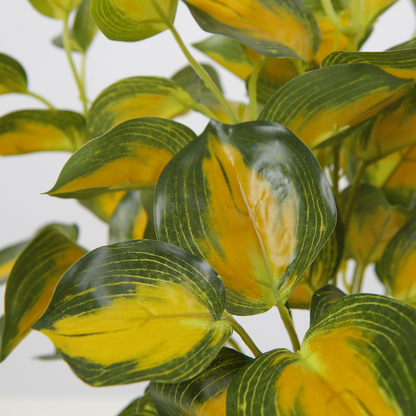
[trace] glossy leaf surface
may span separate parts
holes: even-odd
[[[24,68],[16,60],[9,56],[4,54],[0,53],[0,94],[13,93],[25,93],[27,89],[27,77]]]
[[[122,412],[117,415],[120,416],[159,416],[155,407],[155,406],[151,400],[146,402],[144,405],[140,406],[140,402],[142,398],[138,398],[130,403]]]
[[[185,2],[199,25],[205,30],[209,32],[225,35],[235,39],[261,54],[272,57],[288,57],[308,61],[312,59],[319,47],[320,37],[318,26],[311,12],[300,0],[241,0],[237,1],[187,0]]]
[[[95,386],[132,383],[143,380],[153,380],[172,383],[186,380],[198,374],[213,360],[232,333],[232,327],[221,318],[225,305],[225,293],[222,281],[208,263],[179,248],[155,240],[134,240],[96,249],[89,253],[68,270],[59,282],[52,300],[46,312],[33,327],[49,337],[76,374],[84,381]]]
[[[416,363],[413,356],[416,346],[416,311],[403,303],[381,296],[362,294],[343,297],[324,312],[306,334],[300,351],[296,354],[284,349],[275,350],[263,355],[237,374],[230,384],[227,397],[227,416],[285,415],[308,416],[360,416],[364,415],[383,416],[413,415],[416,411]]]
[[[363,64],[350,64],[323,68],[308,72],[290,81],[279,90],[265,105],[259,116],[259,120],[267,120],[277,122],[287,127],[309,146],[313,147],[323,142],[330,137],[335,123],[339,129],[346,126],[352,126],[374,115],[383,108],[397,100],[408,92],[414,84],[413,80],[405,80],[395,77],[376,67]]]
[[[264,312],[276,304],[285,304],[291,292],[332,232],[336,221],[336,209],[329,187],[316,160],[307,148],[288,130],[282,126],[268,122],[251,122],[231,126],[212,121],[203,134],[180,152],[163,171],[156,188],[155,207],[155,225],[158,239],[177,245],[207,260],[218,272],[224,281],[227,291],[227,311],[239,315],[248,315]]]
[[[193,101],[186,91],[171,80],[159,77],[134,77],[119,81],[106,89],[100,94],[94,102],[89,112],[87,123],[87,131],[90,137],[96,137],[106,132],[111,128],[125,120],[147,116],[156,116],[166,118],[172,118],[182,113],[187,110]]]
[[[159,16],[152,4],[150,0],[139,1],[133,0],[92,0],[91,5],[91,14],[97,25],[108,39],[122,41],[139,41],[155,35],[167,29],[166,25]],[[164,11],[172,22],[175,16],[177,5],[177,0],[158,0]]]
[[[78,7],[82,0],[29,0],[33,7],[38,11],[46,16],[57,19],[66,20],[70,12],[77,7]]]
[[[68,151],[73,152],[86,142],[85,129],[85,120],[80,114],[69,111],[45,110],[23,110],[7,114],[0,118],[0,155],[15,155],[40,151]]]
[[[89,142],[72,155],[63,168],[54,187],[47,193],[51,195],[66,198],[89,198],[110,191],[117,191],[135,189],[154,185],[157,181],[162,170],[172,157],[196,136],[188,127],[170,120],[153,117],[143,117],[123,122],[107,133]]]
[[[0,360],[2,362],[16,346],[29,332],[31,327],[45,311],[51,299],[56,286],[63,273],[74,263],[87,252],[80,247],[69,237],[66,229],[58,226],[51,225],[43,229],[30,243],[18,258],[10,275],[6,289],[5,300],[5,319]]]
[[[150,383],[150,392],[157,409],[159,416],[226,416],[226,397],[228,385],[237,372],[244,366],[254,360],[230,348],[223,348],[213,362],[200,374],[190,380],[177,384]]]
[[[106,192],[91,198],[79,200],[80,204],[87,208],[99,218],[105,222],[109,222],[111,218],[119,203],[126,193],[125,191],[120,191],[118,192]]]

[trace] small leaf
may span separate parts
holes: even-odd
[[[310,327],[312,327],[315,323],[326,310],[334,303],[347,295],[335,286],[331,285],[328,285],[315,292],[312,298],[311,306],[310,311]]]
[[[147,400],[140,410],[138,408],[140,403],[143,398],[140,398],[133,400],[122,412],[117,415],[120,416],[159,416],[158,414],[155,406],[151,400]]]
[[[332,136],[333,127],[336,123],[338,129],[357,124],[362,121],[371,117],[383,108],[402,97],[413,87],[414,81],[397,78],[376,67],[364,64],[351,64],[327,67],[308,72],[288,82],[268,101],[259,115],[259,119],[272,121],[282,124],[288,128],[309,146],[313,147],[323,142]]]
[[[0,155],[17,155],[27,153],[42,151],[68,151],[73,152],[86,142],[85,129],[85,120],[80,114],[69,111],[47,110],[24,110],[7,114],[0,118]]]
[[[342,297],[324,312],[306,334],[299,352],[295,354],[285,349],[274,350],[261,356],[238,373],[230,383],[227,396],[227,416],[286,415],[318,416],[352,416],[375,415],[391,416],[412,415],[416,413],[416,362],[414,358],[416,347],[416,311],[407,305],[389,298],[367,294]]]
[[[28,245],[29,241],[25,241],[8,247],[1,250],[0,253],[0,285],[6,282],[11,271],[14,265],[17,258],[27,245]]]
[[[82,205],[88,209],[93,213],[99,218],[105,222],[109,223],[111,218],[119,203],[126,193],[125,191],[120,191],[118,192],[111,192],[103,193],[94,197],[86,199],[80,199],[78,202]]]
[[[35,237],[18,258],[11,273],[7,284],[5,296],[5,319],[0,356],[2,362],[18,344],[29,332],[32,325],[40,318],[47,308],[57,284],[63,273],[75,262],[87,252],[75,244],[73,240],[61,232],[61,228],[52,225],[46,227]]]
[[[134,240],[92,250],[65,273],[58,285],[47,311],[33,327],[48,336],[75,373],[84,381],[95,386],[124,384],[146,380],[175,383],[194,377],[210,364],[232,333],[232,328],[222,317],[225,306],[225,291],[221,279],[208,263],[179,248],[155,240]],[[106,345],[112,348],[102,348]]]
[[[253,361],[253,359],[229,348],[223,348],[213,362],[201,373],[197,376],[187,381],[177,384],[150,383],[150,393],[158,411],[158,416],[192,416],[196,415],[201,416],[226,416],[226,397],[228,385],[237,372],[244,366]]]
[[[24,68],[14,59],[7,55],[0,53],[0,94],[15,93],[25,93],[27,90],[27,77]]]
[[[106,89],[99,95],[92,105],[87,120],[87,131],[90,137],[97,137],[123,121],[134,118],[148,116],[156,116],[166,118],[172,118],[187,111],[193,101],[189,94],[182,88],[177,85],[174,81],[159,77],[134,77],[119,81]]]
[[[74,37],[72,31],[71,31],[69,36],[70,42],[70,48],[72,51],[79,52],[84,52],[84,50],[79,44]],[[58,47],[64,49],[64,42],[63,37],[64,36],[60,35],[55,37],[52,41],[53,44]]]
[[[155,185],[162,170],[172,157],[197,136],[189,128],[179,123],[165,119],[153,117],[144,117],[125,121],[105,134],[90,141],[71,156],[63,168],[54,187],[47,194],[64,198],[90,198],[109,191],[131,190]]]
[[[320,35],[318,26],[311,12],[300,0],[241,0],[232,2],[208,0],[186,0],[185,2],[201,28],[209,32],[225,35],[237,40],[260,54],[272,57],[286,57],[308,61],[312,59],[319,47],[320,41]]]
[[[78,6],[82,0],[29,0],[33,7],[38,11],[46,16],[57,19],[66,20],[70,12]]]
[[[73,32],[74,38],[84,51],[87,51],[98,29],[94,21],[91,16],[90,11],[91,0],[82,0],[76,15],[73,28]]]
[[[254,122],[231,125],[211,121],[204,132],[175,156],[162,172],[156,188],[155,205],[155,226],[158,239],[177,245],[208,261],[221,275],[227,290],[227,311],[237,315],[249,315],[266,311],[276,304],[285,304],[291,292],[334,230],[336,219],[336,209],[329,186],[316,160],[307,148],[287,129],[275,123],[265,122]]]
[[[97,25],[108,39],[122,41],[137,41],[145,39],[155,35],[168,29],[153,6],[151,0],[143,0],[139,1],[131,0],[92,0],[91,5],[91,14]],[[158,0],[165,13],[172,23],[175,17],[177,6],[177,0]]]

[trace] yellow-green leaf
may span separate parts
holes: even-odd
[[[168,28],[154,8],[151,0],[92,0],[91,5],[91,14],[97,25],[108,39],[122,41],[138,41],[155,35],[167,29]],[[165,13],[172,22],[175,17],[177,5],[177,0],[158,0]]]
[[[77,7],[78,7],[82,0],[29,0],[33,7],[38,11],[46,16],[57,19],[66,20],[70,12]]]
[[[314,147],[332,137],[334,125],[339,129],[354,125],[371,117],[385,107],[402,97],[413,87],[414,81],[397,78],[374,66],[363,64],[350,64],[327,67],[308,72],[291,80],[270,98],[259,115],[259,119],[273,121],[284,125],[292,131],[310,147]]]
[[[25,93],[27,90],[27,77],[24,69],[19,62],[7,55],[0,53],[0,94],[13,93]]]
[[[409,306],[389,298],[367,294],[342,297],[324,312],[305,335],[300,351],[295,354],[285,349],[280,349],[264,354],[239,372],[230,383],[227,396],[227,416],[291,415],[302,416],[408,416],[416,414],[416,361],[413,354],[416,349],[416,311]]]
[[[179,123],[165,119],[153,117],[144,117],[125,121],[105,134],[90,141],[72,155],[64,166],[55,185],[47,194],[65,198],[90,198],[105,192],[138,189],[155,185],[161,172],[170,159],[188,143],[197,136],[189,128]]]
[[[88,209],[93,213],[99,218],[105,222],[109,222],[111,217],[116,209],[119,203],[126,193],[125,191],[121,191],[117,192],[111,192],[103,193],[94,197],[86,199],[80,199],[78,202],[82,205]]]
[[[84,51],[86,51],[90,45],[98,29],[94,21],[91,16],[90,11],[91,0],[82,0],[76,15],[73,27],[73,32],[74,38]]]
[[[252,122],[229,126],[212,120],[204,132],[175,156],[162,173],[156,187],[155,206],[155,226],[158,239],[179,246],[208,261],[221,275],[227,290],[227,311],[237,315],[249,315],[266,311],[276,304],[284,305],[290,294],[331,234],[336,223],[336,209],[329,186],[315,158],[302,142],[287,129],[275,123],[267,122]]]
[[[210,364],[232,333],[232,328],[222,317],[225,306],[225,293],[223,283],[212,267],[205,261],[181,249],[159,241],[151,240],[133,240],[97,249],[89,253],[68,270],[59,282],[47,311],[33,327],[49,337],[76,374],[84,381],[94,386],[130,383],[145,380],[174,383],[184,381],[197,375]]]
[[[2,362],[16,346],[29,332],[32,325],[42,316],[49,304],[58,281],[66,270],[87,252],[77,245],[68,235],[67,230],[59,226],[52,225],[44,228],[28,245],[16,261],[8,280],[5,296],[5,318],[0,358]]]
[[[70,48],[72,51],[79,52],[85,52],[84,50],[75,39],[72,31],[70,31],[69,36],[69,40]],[[60,35],[55,37],[52,41],[53,44],[58,47],[64,49],[64,42],[63,35]]]
[[[137,117],[152,116],[156,116],[166,118],[172,118],[185,112],[192,106],[193,101],[190,95],[186,91],[171,80],[159,77],[134,77],[119,81],[106,89],[100,94],[94,102],[89,112],[87,120],[87,131],[90,137],[96,137],[106,132],[111,128],[123,121]]]
[[[20,254],[28,244],[30,241],[25,241],[8,247],[1,250],[0,253],[0,285],[6,282],[11,271],[14,265],[16,260]]]
[[[159,416],[155,406],[151,399],[147,399],[147,392],[146,396],[133,400],[122,412],[117,415],[119,416]],[[142,404],[144,397],[146,400],[144,404]]]
[[[53,110],[23,110],[7,114],[0,118],[0,155],[7,156],[42,151],[68,151],[73,152],[86,142],[85,127],[85,120],[80,114],[69,111]]]

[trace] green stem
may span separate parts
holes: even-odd
[[[242,326],[235,320],[233,316],[226,311],[224,311],[223,316],[223,317],[226,321],[230,323],[234,331],[240,336],[242,340],[247,346],[256,358],[263,354],[261,352],[250,337],[246,332]]]
[[[152,3],[160,17],[168,27],[173,35],[178,45],[184,54],[188,61],[192,67],[221,104],[223,105],[233,125],[239,123],[239,121],[236,115],[229,104],[224,97],[221,91],[213,81],[205,70],[193,57],[185,45],[179,34],[174,26],[162,8],[157,0],[151,0]]]
[[[326,15],[331,22],[335,27],[335,28],[339,27],[339,20],[333,7],[332,2],[331,0],[321,0],[321,3]]]
[[[200,103],[193,102],[189,104],[190,108],[201,113],[205,115],[209,118],[213,119],[218,120],[217,116],[207,107],[204,105]]]
[[[294,351],[295,352],[299,351],[300,349],[300,343],[297,334],[295,330],[293,321],[291,317],[287,308],[283,305],[277,305],[279,312],[280,315],[286,329],[290,338]]]
[[[255,121],[257,118],[257,84],[258,78],[260,71],[264,68],[268,61],[265,57],[261,57],[255,64],[251,75],[248,83],[249,105],[249,116],[251,121]]]
[[[85,117],[88,111],[87,106],[87,101],[85,96],[85,92],[80,78],[77,72],[72,58],[71,51],[70,39],[68,21],[69,14],[64,21],[64,31],[63,35],[64,41],[64,46],[68,60],[76,82],[80,93],[80,97],[83,104],[83,109]]]
[[[88,103],[88,100],[86,94],[85,81],[85,77],[86,59],[86,53],[84,52],[82,53],[81,64],[81,70],[80,75],[81,73],[80,80],[81,84],[83,93],[85,98],[86,103]]]
[[[363,263],[357,263],[355,268],[352,285],[352,294],[359,293],[360,293],[362,285],[364,274],[366,267]]]
[[[43,103],[47,106],[50,108],[48,109],[56,110],[56,108],[50,103],[47,100],[40,96],[32,92],[28,91],[26,91],[25,94],[33,97],[37,99]]]

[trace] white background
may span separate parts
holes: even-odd
[[[32,332],[0,366],[0,416],[44,415],[114,416],[126,405],[141,394],[144,384],[101,388],[91,388],[74,376],[68,366],[63,361],[43,362],[32,358],[53,351],[51,343],[41,334]],[[0,157],[0,248],[29,238],[40,227],[51,222],[77,223],[80,228],[80,244],[90,250],[107,243],[107,226],[73,200],[63,200],[40,194],[52,187],[70,153],[58,152],[47,152],[13,157]],[[0,0],[0,52],[10,55],[22,64],[28,75],[30,90],[44,96],[58,108],[81,111],[78,92],[63,51],[52,45],[51,39],[62,32],[62,22],[45,17],[35,11],[27,0]],[[145,41],[133,43],[111,42],[101,34],[97,35],[88,53],[86,83],[88,96],[91,101],[106,87],[123,78],[140,75],[153,75],[170,77],[187,63],[169,32],[165,32]],[[415,28],[415,13],[410,0],[399,0],[379,21],[374,32],[365,45],[365,50],[381,51],[412,38]],[[271,310],[267,314],[239,319],[263,352],[278,347],[290,348],[290,343],[276,310]],[[191,48],[195,57],[202,62],[210,63],[217,67],[227,98],[247,102],[244,83],[225,70],[219,68],[203,55]],[[185,6],[180,2],[175,24],[187,44],[205,39],[209,35],[201,30],[193,20]],[[0,95],[0,116],[21,109],[46,108],[33,98],[15,94]],[[200,133],[205,127],[206,119],[199,114],[178,119]],[[295,325],[301,337],[307,331],[309,317],[306,311],[294,311]],[[365,291],[382,293],[382,289],[370,269],[364,287]],[[0,310],[3,309],[4,286],[0,291]]]

